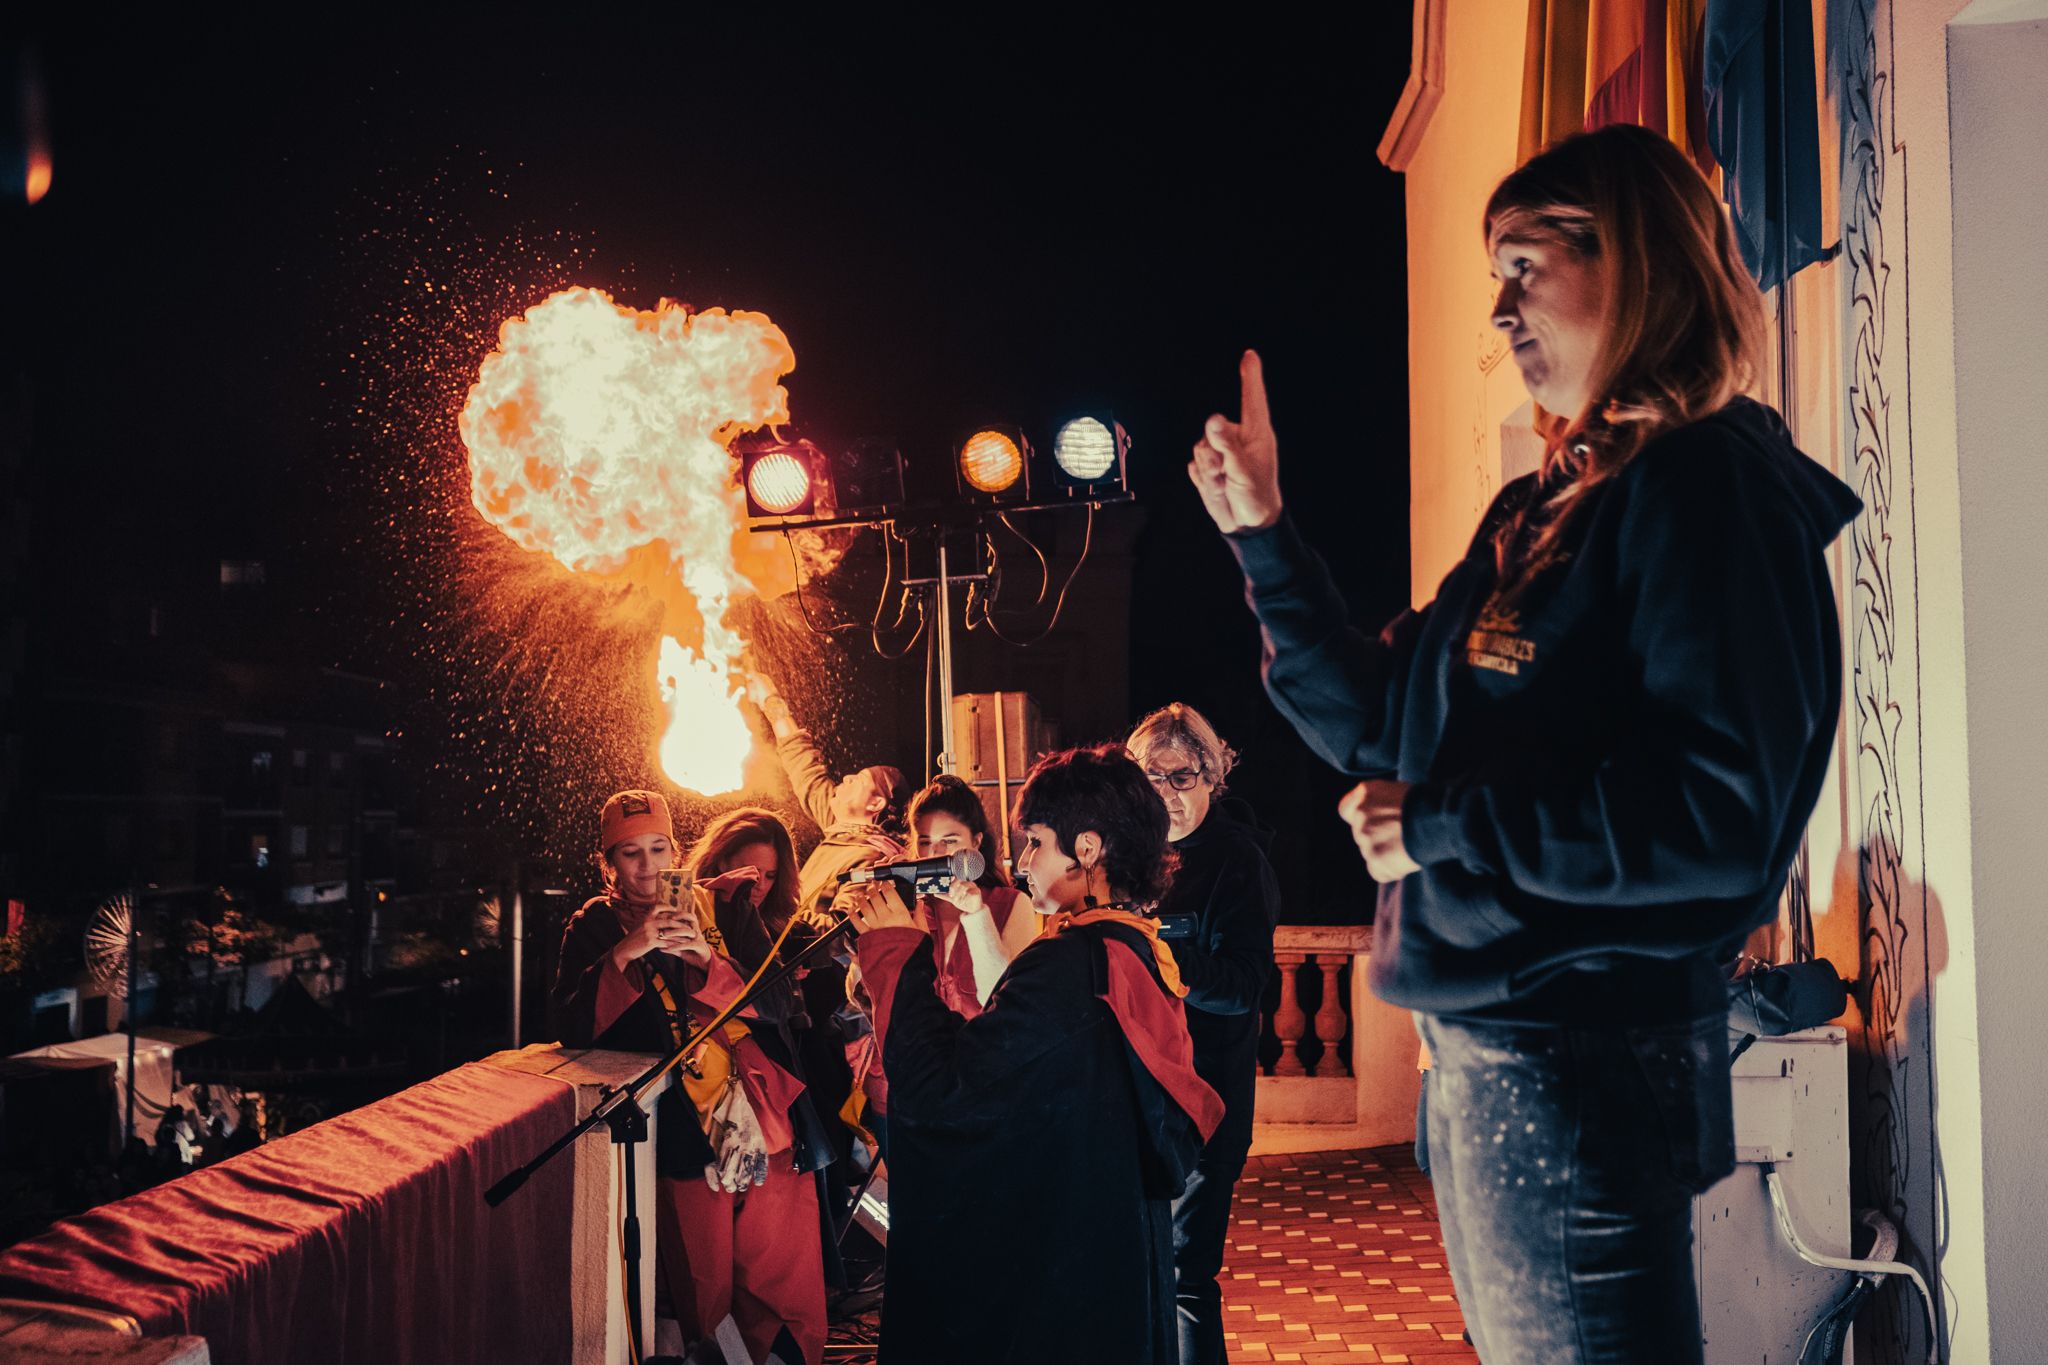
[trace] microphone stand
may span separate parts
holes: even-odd
[[[850,917],[843,917],[775,970],[761,978],[712,1019],[633,1080],[605,1089],[591,1112],[528,1161],[496,1182],[483,1194],[487,1206],[498,1207],[553,1158],[601,1123],[609,1127],[613,1144],[626,1147],[622,1237],[625,1268],[628,1327],[635,1359],[641,1358],[639,1253],[640,1249],[635,1147],[648,1137],[648,1117],[638,1100],[658,1078],[693,1054],[700,1045],[757,998],[782,983],[827,946],[853,931]]]

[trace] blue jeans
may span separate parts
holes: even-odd
[[[1474,1342],[1486,1365],[1698,1364],[1702,1349],[1691,1249],[1691,1198],[1734,1169],[1731,1094],[1725,1017],[1686,1026],[1605,1030],[1494,1024],[1422,1016],[1418,1019],[1435,1059],[1428,1105],[1430,1171],[1457,1296]]]

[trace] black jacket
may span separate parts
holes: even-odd
[[[1226,1118],[1210,1145],[1249,1143],[1264,990],[1273,968],[1273,938],[1281,907],[1277,879],[1266,855],[1272,832],[1258,824],[1249,805],[1235,797],[1217,797],[1202,824],[1173,846],[1181,861],[1159,910],[1162,920],[1183,914],[1195,918],[1193,938],[1172,940],[1171,947],[1188,994],[1184,999],[1196,1070],[1225,1100]]]
[[[936,992],[936,959],[928,939],[914,950],[898,979],[884,1047],[890,1094],[892,1232],[882,1326],[884,1365],[1060,1361],[1068,1365],[1170,1365],[1177,1360],[1171,1205],[1199,1157],[1201,1133],[1137,1059],[1105,1000],[1108,940],[1121,937],[1149,963],[1151,950],[1137,933],[1119,926],[1089,925],[1032,943],[1011,963],[984,1012],[969,1022],[943,1006]]]
[[[1402,614],[1375,638],[1353,630],[1329,572],[1289,523],[1232,538],[1264,633],[1267,690],[1315,750],[1345,772],[1415,783],[1403,808],[1404,843],[1423,870],[1382,891],[1372,962],[1374,990],[1390,1002],[1427,1011],[1539,1022],[1660,1023],[1707,1017],[1726,1008],[1717,963],[1771,915],[1830,759],[1841,691],[1839,634],[1826,547],[1861,506],[1847,487],[1796,449],[1774,411],[1740,399],[1718,414],[1655,438],[1580,511],[1565,561],[1542,573],[1511,611],[1496,603],[1491,528],[1536,491],[1535,475],[1509,484],[1429,606]]]

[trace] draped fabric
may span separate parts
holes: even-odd
[[[1733,214],[1738,248],[1760,288],[1769,289],[1827,255],[1823,242],[1819,139],[1812,17],[1808,4],[1787,4],[1782,0],[1713,0],[1707,5],[1703,66],[1704,106],[1710,147],[1723,169],[1723,192]]]
[[[1782,0],[1529,0],[1518,162],[1571,134],[1621,122],[1642,126],[1668,137],[1717,183],[1731,211],[1743,260],[1764,290],[1827,255],[1822,243],[1820,157],[1811,6]]]
[[[483,1191],[575,1122],[575,1091],[559,1081],[473,1063],[218,1164],[65,1221],[0,1254],[0,1296],[84,1306],[134,1317],[147,1335],[204,1335],[215,1365],[375,1361],[379,1365],[469,1360],[570,1361],[571,1158],[558,1158],[496,1210],[484,1205]]]
[[[1518,161],[1524,161],[1560,138],[1613,123],[1634,123],[1666,135],[1709,173],[1712,167],[1699,95],[1702,21],[1707,0],[1531,0],[1529,6]]]

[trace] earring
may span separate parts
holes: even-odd
[[[1099,867],[1087,865],[1082,868],[1084,875],[1084,892],[1083,903],[1089,908],[1098,908],[1102,903],[1095,894],[1095,878]]]

